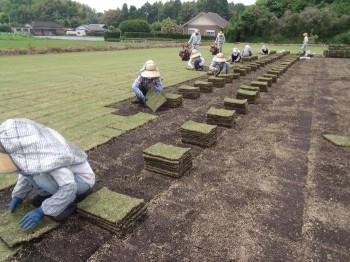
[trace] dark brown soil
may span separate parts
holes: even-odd
[[[217,146],[205,149],[195,146],[181,143],[179,128],[187,119],[205,122],[207,109],[211,106],[223,108],[223,97],[235,97],[235,93],[241,84],[248,84],[267,71],[268,67],[264,67],[221,88],[214,89],[213,93],[203,94],[196,100],[185,99],[182,107],[174,109],[161,109],[156,120],[90,151],[89,157],[97,175],[95,191],[104,186],[118,192],[145,199],[149,206],[148,217],[129,234],[126,239],[122,240],[76,216],[62,223],[58,229],[27,245],[14,260],[23,261],[254,261],[350,261],[350,148],[338,147],[321,137],[326,133],[349,135],[350,111],[350,59],[328,59],[318,57],[297,62],[274,84],[268,93],[262,93],[258,104],[249,105],[249,114],[238,116],[236,125],[233,129],[219,128],[219,137]],[[143,169],[142,151],[156,142],[161,142],[192,148],[193,168],[190,175],[177,179],[149,172]],[[115,106],[120,114],[132,114],[142,111],[150,114],[150,110],[128,100]],[[10,197],[10,189],[1,194],[1,211]],[[176,92],[175,86],[168,91]],[[283,59],[274,63],[279,64]]]

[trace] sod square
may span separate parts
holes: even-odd
[[[167,99],[160,93],[156,92],[156,90],[157,89],[153,88],[148,91],[146,96],[147,98],[147,100],[146,105],[154,112],[156,112],[162,105],[166,103]]]
[[[324,137],[328,140],[335,144],[336,145],[341,146],[350,147],[350,136],[344,136],[329,134],[325,134]]]
[[[1,175],[0,178],[0,191],[1,191],[15,185],[16,183],[18,178],[18,174],[7,174],[5,175]]]
[[[252,86],[244,85],[244,84],[239,87],[239,88],[244,90],[253,91],[259,92],[260,90],[260,88],[256,86]]]
[[[186,85],[181,85],[178,89],[179,93],[184,97],[182,98],[192,99],[196,99],[200,97],[200,91],[199,87],[194,87]]]
[[[182,96],[183,95],[178,94],[168,93],[164,93],[163,95],[167,100],[164,106],[170,108],[175,108],[181,106],[183,101]]]
[[[21,250],[21,246],[12,247],[12,248],[10,247],[4,242],[0,240],[0,261],[8,261],[17,253]]]
[[[234,126],[235,122],[236,113],[234,110],[220,109],[219,109],[212,107],[208,110],[207,115],[207,117],[206,122],[209,124],[216,125],[224,127],[232,128]]]
[[[267,82],[257,81],[252,81],[251,84],[251,86],[254,86],[259,87],[259,91],[263,92],[267,92],[268,90],[268,84]]]
[[[248,112],[248,100],[246,99],[241,99],[229,98],[225,97],[224,100],[224,105],[225,109],[231,110],[235,110],[238,114],[247,114]]]
[[[180,127],[181,139],[182,137],[182,142],[189,143],[201,146],[208,147],[212,146],[213,145],[217,142],[217,126],[215,125],[210,125],[203,123],[199,123],[191,120],[186,122]]]
[[[241,89],[240,88],[237,92],[236,98],[239,99],[247,99],[249,104],[253,104],[257,103],[259,96],[259,92],[257,91],[252,91]]]
[[[213,86],[214,86],[212,82],[199,81],[195,81],[194,83],[194,87],[199,87],[200,91],[201,92],[205,93],[209,93],[212,92],[213,88]]]
[[[269,74],[265,73],[267,74],[263,74],[263,77],[270,78],[272,78],[272,83],[276,83],[277,81],[277,75],[275,74]]]
[[[23,216],[35,208],[29,203],[24,203],[17,207],[14,213],[8,211],[0,215],[0,237],[9,247],[13,247],[21,243],[28,242],[34,239],[39,237],[57,227],[59,224],[46,216],[40,221],[35,228],[25,230],[21,228],[19,223]]]
[[[272,85],[272,78],[265,77],[261,77],[261,76],[257,78],[257,81],[261,81],[266,82],[268,83],[268,87],[271,87]]]

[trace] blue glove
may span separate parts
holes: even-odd
[[[147,97],[145,96],[144,95],[142,99],[141,97],[141,101],[144,103],[142,104],[146,104],[147,100]]]
[[[161,90],[156,88],[155,91],[155,93],[161,93]]]
[[[12,213],[14,212],[17,206],[23,202],[23,200],[22,199],[17,197],[13,197],[9,205],[9,209],[11,212]]]
[[[44,217],[44,214],[41,208],[39,207],[29,212],[21,219],[20,224],[23,229],[29,229],[35,227],[38,222]]]

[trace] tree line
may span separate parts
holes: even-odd
[[[69,28],[74,28],[82,24],[99,23],[106,24],[111,29],[118,29],[125,21],[134,20],[144,20],[150,27],[151,31],[160,31],[163,26],[181,25],[202,12],[213,12],[217,13],[229,21],[229,25],[225,30],[228,41],[244,41],[260,39],[277,41],[281,39],[299,38],[304,31],[316,35],[321,39],[330,39],[341,36],[350,38],[350,0],[257,0],[256,4],[248,6],[241,4],[235,4],[226,0],[202,0],[181,2],[181,0],[159,1],[152,4],[147,2],[139,8],[126,3],[120,8],[107,10],[102,13],[96,11],[88,6],[69,0],[0,0],[0,25],[19,26],[32,21],[53,21]]]

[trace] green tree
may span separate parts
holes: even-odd
[[[136,19],[134,20],[130,20],[124,21],[119,25],[119,29],[120,29],[122,33],[129,32],[150,32],[150,28],[148,24],[145,20],[140,19]]]
[[[226,19],[229,19],[229,10],[228,1],[226,0],[198,0],[197,3],[197,7],[198,11],[203,12],[213,12],[217,13]]]

